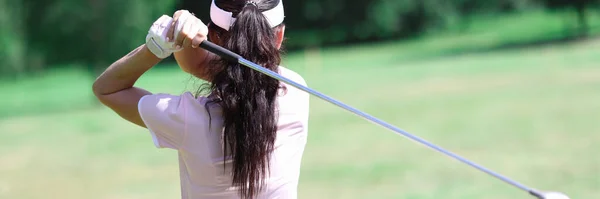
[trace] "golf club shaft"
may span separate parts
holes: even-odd
[[[236,62],[283,82],[295,87],[306,92],[357,115],[372,122],[388,129],[435,150],[462,162],[503,181],[529,193],[534,196],[539,197],[540,195],[538,192],[516,181],[510,179],[493,171],[475,163],[454,153],[440,147],[428,141],[407,132],[386,122],[334,99],[317,91],[297,83],[261,66],[250,61],[230,51],[208,41],[201,42],[201,47],[230,61]]]

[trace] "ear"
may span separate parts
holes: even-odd
[[[276,41],[277,49],[280,49],[282,45],[284,38],[285,29],[285,25],[282,25],[275,34],[276,34]]]

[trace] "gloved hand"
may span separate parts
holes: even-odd
[[[169,31],[172,38],[176,46],[186,48],[198,48],[201,42],[207,39],[208,31],[208,27],[199,19],[188,11],[186,10],[179,10],[173,15],[174,21],[174,26],[173,30]]]
[[[168,31],[170,30],[173,23],[173,19],[167,15],[163,15],[157,20],[153,24],[150,28],[146,37],[146,45],[149,50],[155,55],[159,58],[162,59],[169,57],[173,53],[182,49],[174,46],[175,42],[170,42],[168,36]]]

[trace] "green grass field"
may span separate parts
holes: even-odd
[[[436,49],[440,46],[427,47],[428,41],[399,42],[377,46],[366,46],[291,53],[286,58],[284,65],[295,70],[306,78],[309,86],[516,180],[536,188],[562,191],[574,198],[600,198],[600,157],[594,153],[600,149],[595,143],[600,142],[600,39],[525,49],[515,49],[410,59],[404,53]],[[1,82],[0,115],[0,198],[21,199],[37,198],[96,199],[177,198],[180,194],[176,151],[155,149],[147,131],[124,121],[105,107],[91,105],[91,81],[85,73],[74,70],[64,70],[18,82]],[[498,199],[531,198],[524,193],[487,175],[370,123],[316,98],[311,98],[309,141],[305,152],[299,189],[300,198]],[[152,69],[138,84],[154,92],[180,93],[193,90],[199,84],[172,65]],[[441,45],[443,38],[434,43]],[[458,39],[450,36],[447,41]]]

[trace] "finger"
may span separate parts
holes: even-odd
[[[166,31],[169,31],[169,26],[172,22],[172,18],[166,15],[162,15],[164,16],[159,20],[157,24],[159,25],[157,33],[158,32],[162,34],[160,35],[165,35]]]
[[[182,13],[186,11],[187,10],[179,10],[175,12],[173,16],[175,19],[175,17],[179,17]]]
[[[166,15],[162,15],[156,22],[156,24],[163,24],[171,19],[170,18],[170,17]]]
[[[195,19],[192,26],[190,27],[188,35],[188,39],[190,43],[189,42],[189,47],[196,48],[197,48],[199,44],[202,40],[201,38],[204,37],[204,36],[200,34],[200,30],[201,30],[203,25],[201,21],[199,19]]]
[[[183,10],[179,10],[174,13],[172,22],[170,26],[170,28],[167,34],[167,39],[169,42],[173,42],[175,38],[174,37],[176,26],[179,20],[179,18],[183,12]]]
[[[178,19],[178,21],[175,26],[174,36],[174,40],[177,41],[182,41],[183,38],[180,38],[182,33],[184,32],[185,25],[191,21],[191,17],[192,18],[194,17],[190,15],[189,12],[185,11],[186,12],[182,12]]]
[[[194,38],[192,41],[192,48],[198,48],[201,43],[206,40],[206,36],[203,35],[199,35],[195,37]]]
[[[185,23],[183,28],[178,37],[182,41],[177,43],[181,44],[181,47],[187,47],[191,45],[191,41],[195,35],[196,34],[192,32],[192,30],[194,27],[194,22],[191,20],[186,20],[186,23]]]
[[[192,43],[193,38],[186,37],[183,42],[182,47],[185,48],[189,47],[193,44]]]
[[[186,36],[190,43],[189,42],[189,46],[192,46],[192,42],[194,38],[196,36],[199,29],[198,19],[192,16],[192,18],[188,20],[187,24],[185,28],[185,32]]]
[[[199,24],[201,24],[199,32],[201,32],[199,33],[205,36],[208,36],[209,30],[208,31],[208,26],[205,24],[199,19],[198,18]]]
[[[199,20],[198,19],[199,23],[197,24],[196,35],[192,42],[192,46],[193,48],[197,48],[204,40],[206,40],[208,32],[208,28]]]
[[[170,17],[166,16],[167,15],[163,15],[152,24],[151,31],[156,32],[158,32],[162,31],[163,27],[162,29],[164,23],[169,20]]]
[[[173,19],[170,24],[168,29],[166,38],[168,42],[173,42],[174,38],[175,27],[176,21],[177,23],[176,19]]]

